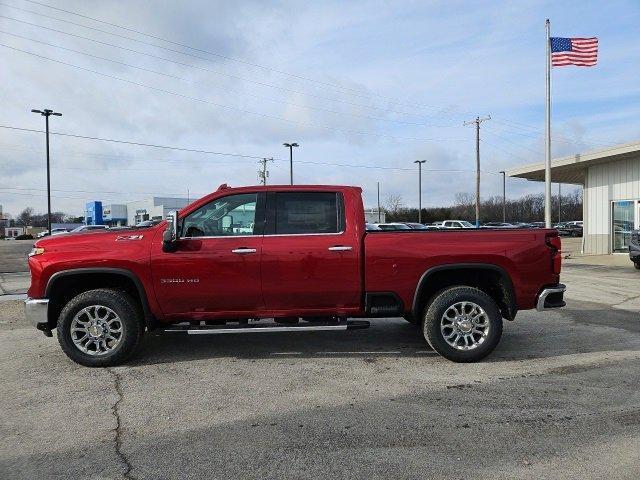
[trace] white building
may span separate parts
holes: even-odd
[[[5,227],[4,232],[4,236],[8,238],[14,238],[18,236],[23,235],[26,233],[26,227],[15,226],[13,227]]]
[[[378,213],[378,208],[372,208],[370,209],[365,209],[364,213],[365,215],[365,221],[368,223],[386,223],[386,213],[382,210]]]
[[[102,214],[103,224],[111,226],[122,226],[127,224],[127,205],[123,204],[111,204],[107,205],[102,205]]]
[[[628,252],[628,246],[632,230],[640,228],[640,143],[632,143],[601,150],[552,160],[551,181],[556,182],[579,185],[583,186],[583,208],[584,231],[583,251],[588,254],[604,254],[620,252]],[[544,181],[544,162],[515,168],[507,171],[507,176],[524,178],[535,181]]]
[[[164,197],[153,197],[144,200],[129,202],[126,204],[127,216],[127,225],[135,225],[141,221],[159,219],[164,219],[170,211],[178,210],[184,207],[190,203],[188,199],[184,198]]]

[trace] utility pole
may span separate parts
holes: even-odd
[[[292,152],[294,147],[299,147],[299,144],[295,143],[283,143],[283,146],[289,148],[290,152],[290,184],[293,185],[293,156]]]
[[[260,160],[259,159],[258,163],[261,164],[261,169],[258,170],[258,178],[259,182],[263,185],[267,185],[267,179],[269,176],[269,172],[267,169],[267,162],[272,162],[275,160],[272,158],[264,158]]]
[[[476,130],[476,209],[476,228],[479,228],[480,224],[480,124],[483,122],[491,119],[490,115],[484,118],[476,117],[476,119],[472,121],[464,122],[464,126],[475,124]]]
[[[503,217],[503,223],[506,223],[506,173],[505,171],[501,171],[498,173],[502,174],[503,178],[503,197],[502,201]]]
[[[48,205],[47,212],[47,227],[49,235],[51,235],[51,200],[50,177],[50,162],[49,139],[49,116],[62,116],[62,114],[54,111],[50,109],[44,109],[42,110],[32,109],[31,112],[40,114],[45,117],[46,131],[46,155],[47,177],[47,201]]]
[[[380,182],[377,182],[377,205],[378,219],[378,223],[381,223],[380,196]]]
[[[421,174],[421,170],[422,164],[426,163],[426,160],[417,160],[413,162],[417,164],[418,164],[419,170],[418,182],[419,184],[419,198],[418,219],[418,223],[421,223],[421,207],[422,209],[421,196],[422,185]]]

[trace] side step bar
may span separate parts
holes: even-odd
[[[246,325],[198,326],[177,324],[162,330],[167,333],[184,333],[191,335],[227,334],[236,333],[255,333],[286,332],[331,331],[369,328],[371,322],[358,320],[348,320],[337,322],[303,322],[299,324],[287,325],[273,322],[265,323],[258,323]]]

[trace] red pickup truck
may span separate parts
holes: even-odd
[[[28,319],[48,336],[55,327],[61,347],[70,358],[85,366],[111,366],[125,361],[136,349],[146,331],[199,334],[326,330],[342,330],[370,325],[361,318],[402,317],[414,324],[432,348],[451,361],[468,362],[480,360],[494,349],[502,335],[503,319],[513,320],[518,310],[562,308],[565,286],[559,283],[561,242],[556,231],[543,229],[483,230],[428,230],[366,231],[361,188],[345,186],[260,186],[233,188],[222,185],[217,191],[168,216],[165,222],[146,228],[61,235],[38,240],[30,254],[31,284],[25,306]]]

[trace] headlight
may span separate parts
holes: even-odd
[[[28,256],[30,257],[42,254],[43,252],[44,254],[45,249],[41,247],[33,247],[31,251],[29,252]]]

